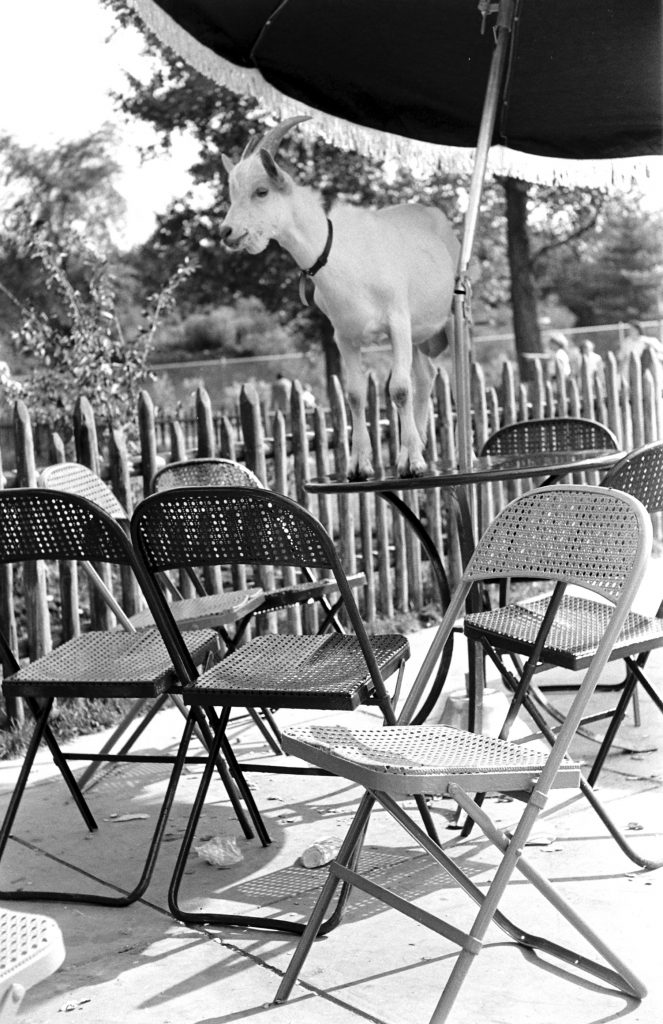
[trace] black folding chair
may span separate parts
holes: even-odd
[[[367,635],[333,542],[317,519],[291,499],[263,489],[242,487],[180,488],[154,494],[137,506],[131,525],[134,547],[151,574],[187,566],[200,567],[213,564],[255,566],[270,565],[306,566],[332,573],[355,634],[300,635],[268,634],[255,637],[198,678],[182,647],[179,659],[184,668],[182,697],[191,707],[220,710],[216,732],[216,745],[223,742],[232,707],[304,708],[314,710],[351,711],[363,704],[376,705],[387,724],[395,721],[393,705],[409,650],[407,639],[398,634]],[[212,747],[193,807],[170,888],[169,905],[175,916],[184,922],[247,926],[299,932],[303,925],[287,920],[245,915],[186,911],[179,905],[179,888],[210,780],[216,746]],[[320,774],[311,768],[280,764],[261,765],[252,761],[238,765],[242,772],[266,770],[279,773]],[[423,798],[418,802],[427,827],[434,834],[434,827]],[[394,694],[390,697],[384,682],[396,672],[397,678]],[[266,845],[270,840],[266,830],[261,838]]]
[[[173,601],[172,613],[182,630],[212,628],[219,633],[228,651],[239,645],[252,613],[263,603],[263,593],[260,587],[211,594],[201,593],[194,597],[184,598],[168,574],[162,574],[158,582]],[[43,468],[38,479],[38,486],[82,496],[95,503],[119,524],[128,536],[129,518],[127,511],[104,481],[88,467],[76,462],[59,462]],[[137,701],[106,741],[101,752],[109,754],[124,735],[124,741],[117,753],[122,754],[129,752],[155,716],[167,701],[173,701],[182,710],[178,697],[165,693],[153,700]],[[155,624],[149,608],[128,616],[100,575],[88,560],[80,563],[93,587],[124,629],[132,631]],[[273,732],[266,728],[260,716],[255,713],[254,721],[274,751],[280,753],[280,745]],[[93,761],[82,774],[78,784],[83,789],[90,784],[101,763]],[[127,738],[126,732],[149,703],[150,708]]]
[[[0,491],[0,563],[51,560],[105,563],[131,568],[155,616],[156,626],[136,631],[93,631],[79,635],[21,668],[5,637],[0,634],[0,655],[4,673],[3,690],[6,697],[24,698],[36,721],[0,831],[0,858],[4,854],[40,743],[45,740],[89,831],[97,830],[96,822],[68,763],[77,760],[160,762],[172,764],[172,771],[138,883],[127,895],[113,896],[31,889],[0,892],[0,899],[57,900],[123,906],[141,897],[149,883],[184,760],[206,762],[206,757],[186,758],[193,729],[197,728],[208,745],[212,736],[205,716],[197,706],[188,710],[177,755],[62,753],[48,722],[56,698],[130,697],[139,700],[168,693],[176,697],[179,689],[178,667],[171,658],[186,658],[187,670],[195,674],[200,666],[217,657],[219,644],[216,632],[210,629],[177,633],[177,646],[171,641],[172,616],[154,581],[138,561],[126,532],[107,513],[85,498],[56,491],[26,488]],[[248,788],[239,772],[235,784],[223,756],[227,751],[222,743],[221,754],[214,759],[247,837],[253,834],[242,807],[238,790],[255,819],[260,820]]]

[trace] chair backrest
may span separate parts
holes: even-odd
[[[95,503],[114,519],[120,522],[128,523],[128,514],[112,491],[99,476],[87,467],[75,462],[64,462],[50,465],[41,471],[38,480],[38,485],[49,489],[62,491],[66,493],[77,494]]]
[[[143,500],[135,509],[131,522],[131,535],[136,553],[152,575],[168,570],[215,565],[274,565],[326,569],[333,573],[355,634],[359,640],[380,701],[387,699],[377,664],[362,620],[333,541],[320,522],[298,503],[287,497],[262,488],[236,487],[191,487],[160,491]]]
[[[218,486],[254,487],[263,488],[259,479],[252,471],[242,464],[233,460],[209,457],[178,461],[168,464],[155,473],[152,483],[152,491],[157,492],[177,487]]]
[[[167,603],[155,581],[136,554],[128,534],[124,527],[95,503],[82,496],[44,488],[0,489],[0,564],[40,560],[99,562],[130,566],[173,660],[175,669],[183,682],[196,678],[198,673],[175,624]],[[5,637],[5,643],[0,645],[3,654],[7,654],[8,648]]]
[[[631,452],[613,467],[608,472],[601,482],[603,486],[613,488],[633,495],[640,500],[651,515],[663,511],[663,442],[653,442],[640,447]]]
[[[599,487],[559,485],[529,492],[507,506],[486,529],[464,573],[464,578],[472,582],[494,578],[515,577],[552,580],[582,586],[614,602],[618,600],[627,582],[643,536],[651,548],[651,522],[641,503],[628,494]]]
[[[501,428],[488,438],[481,450],[480,455],[505,455],[547,452],[612,449],[619,450],[618,441],[610,429],[596,421],[582,418],[563,417],[530,420],[514,423]]]
[[[102,562],[135,566],[137,562],[127,535],[119,523],[95,503],[76,494],[42,488],[17,488],[0,491],[0,563],[7,563],[38,560],[62,560]]]
[[[652,544],[652,527],[649,514],[637,498],[623,492],[596,486],[558,485],[528,492],[510,503],[496,517],[482,536],[453,595],[432,647],[441,650],[463,609],[471,587],[478,581],[520,577],[557,581],[558,585],[577,584],[607,598],[615,607],[598,647],[559,732],[546,772],[548,785],[576,731],[587,703],[612,650],[643,578]],[[423,684],[414,683],[400,717],[405,721],[421,699]],[[561,596],[556,586],[555,599]]]

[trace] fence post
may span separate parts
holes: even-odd
[[[378,607],[383,616],[389,619],[393,618],[394,610],[392,585],[392,576],[388,521],[388,509],[385,501],[378,496],[366,495],[374,500],[374,510],[377,558],[377,573],[374,567],[372,558],[365,557],[365,567],[370,562],[370,576],[367,572],[367,608],[372,608],[374,615]],[[379,475],[384,470],[384,460],[382,442],[380,393],[375,376],[371,374],[368,381],[367,402],[368,429],[371,440],[374,470]],[[380,585],[376,587],[376,575]]]
[[[247,383],[241,387],[239,403],[240,422],[244,443],[244,460],[248,468],[252,470],[265,487],[267,476],[265,453],[265,442],[261,408],[257,391],[253,385]],[[274,566],[261,566],[258,571],[261,584],[266,591],[274,590],[276,586]],[[275,632],[277,628],[277,620],[275,615],[271,614],[266,616],[258,616],[256,622],[256,633]]]
[[[290,405],[292,448],[294,467],[295,497],[298,502],[308,509],[311,503],[310,496],[306,490],[305,485],[309,478],[309,449],[307,415],[306,406],[303,399],[303,390],[300,380],[293,380],[290,395]]]
[[[96,426],[93,409],[88,399],[83,396],[76,401],[74,409],[74,432],[77,460],[101,478],[101,465]],[[93,586],[88,583],[89,604],[92,629],[111,630],[116,624],[115,616]],[[112,591],[112,574],[110,565],[98,563],[94,566],[105,585]]]
[[[210,397],[205,387],[201,385],[196,389],[196,411],[198,438],[197,455],[201,458],[213,458],[216,454],[215,429]]]
[[[13,654],[18,659],[19,653],[14,601],[13,568],[12,564],[1,564],[0,569],[0,628]],[[4,701],[8,724],[12,728],[19,728],[24,719],[24,705],[21,698],[7,696]],[[2,462],[2,453],[0,449],[0,490],[4,487],[4,476]]]
[[[288,458],[286,421],[284,413],[280,408],[276,408],[272,417],[273,448],[274,470],[274,490],[288,497],[290,491],[288,480]],[[297,604],[288,607],[286,611],[286,618],[289,631],[297,635],[302,634],[302,625],[301,606]],[[294,586],[297,582],[297,573],[295,568],[290,566],[283,566],[283,581],[285,586]]]
[[[337,376],[333,376],[329,386],[330,414],[333,431],[332,449],[334,453],[335,471],[340,475],[347,478],[349,470],[348,426],[344,396],[340,381]],[[339,494],[338,499],[339,547],[343,568],[348,575],[357,572],[354,528],[355,524],[355,496],[350,494]]]
[[[633,447],[637,448],[644,444],[645,436],[644,427],[642,370],[640,358],[636,352],[630,354],[628,367],[630,390],[631,418],[633,434]]]
[[[51,651],[52,642],[47,595],[47,582],[46,567],[43,561],[24,563],[23,575],[29,657],[32,661]],[[17,474],[17,486],[36,487],[36,471],[32,427],[29,413],[24,401],[18,400],[14,408],[14,419]]]
[[[186,440],[182,424],[178,421],[171,418],[168,424],[168,430],[170,453],[170,462],[182,461],[186,459]]]
[[[434,383],[434,391],[437,403],[438,415],[438,438],[441,465],[452,466],[456,464],[456,457],[451,390],[448,374],[443,370],[439,370]],[[456,508],[452,493],[445,489],[442,499],[445,510],[448,549],[447,555],[449,584],[453,587],[459,582],[462,574],[462,565]]]
[[[505,426],[517,421],[516,406],[516,391],[514,367],[510,360],[504,359],[502,366],[502,413],[501,426]]]
[[[133,510],[133,497],[131,483],[130,466],[125,433],[122,427],[112,427],[109,443],[109,469],[111,485],[119,501],[126,510],[130,518]],[[133,572],[129,566],[121,565],[120,572],[123,599],[122,604],[124,610],[129,617],[135,614],[141,609],[142,604],[138,586]]]
[[[138,419],[141,455],[141,473],[143,484],[143,495],[147,496],[151,493],[152,481],[158,467],[156,441],[154,405],[151,397],[146,390],[140,392],[138,407]]]
[[[61,604],[61,618],[62,640],[64,642],[80,634],[80,624],[79,607],[80,603],[79,594],[77,564],[74,560],[59,561],[59,584]],[[62,463],[67,461],[64,442],[58,433],[52,431],[50,439],[50,456],[53,463]]]
[[[617,438],[620,447],[624,449],[624,430],[622,420],[620,402],[620,390],[621,378],[614,353],[609,351],[605,368],[605,378],[607,413],[607,424]]]

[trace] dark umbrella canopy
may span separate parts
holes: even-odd
[[[339,145],[380,156],[395,156],[418,170],[473,170],[454,295],[454,365],[459,464],[465,469],[471,464],[470,323],[463,297],[469,289],[467,273],[477,222],[482,182],[487,170],[532,181],[591,185],[630,184],[648,176],[650,160],[663,154],[662,17],[660,0],[398,0],[131,0],[149,28],[203,74],[235,91],[253,94],[277,115],[314,113],[311,129]]]
[[[483,34],[477,0],[155,0],[134,0],[139,11],[155,26],[154,9],[169,16],[188,38],[206,49],[209,62],[215,56],[239,68],[257,70],[264,81],[284,95],[310,108],[354,124],[424,142],[456,147],[475,146],[493,47],[494,15],[489,16]],[[661,3],[654,0],[523,0],[513,35],[513,52],[501,91],[492,143],[526,154],[577,160],[649,156],[663,152]],[[170,36],[175,49],[188,56],[180,41]],[[223,81],[220,61],[216,77]]]

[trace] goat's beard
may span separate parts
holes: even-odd
[[[266,249],[269,242],[269,238],[265,238],[261,236],[253,236],[247,235],[240,248],[244,248],[246,252],[252,255],[258,255]]]

